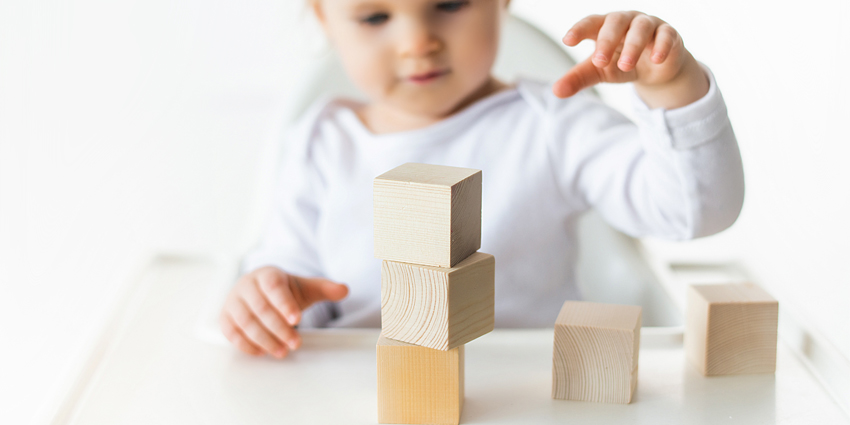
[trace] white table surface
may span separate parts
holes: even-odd
[[[252,357],[238,353],[234,348],[198,337],[198,318],[203,315],[203,299],[213,281],[221,278],[221,269],[205,261],[157,261],[139,281],[90,364],[59,407],[53,424],[376,424],[376,343],[379,330],[332,330],[305,332],[303,347],[285,360]],[[466,397],[461,423],[526,424],[568,423],[583,424],[622,423],[637,424],[849,424],[849,420],[793,355],[780,342],[776,374],[704,378],[685,360],[680,335],[646,329],[642,332],[638,389],[632,404],[622,405],[554,400],[550,398],[553,330],[497,330],[466,345]]]

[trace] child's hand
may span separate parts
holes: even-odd
[[[220,317],[220,324],[223,332],[227,339],[243,352],[253,355],[269,354],[278,358],[284,358],[289,351],[297,349],[301,343],[301,339],[294,327],[301,319],[301,312],[314,303],[324,301],[339,301],[348,294],[347,286],[320,278],[307,278],[290,275],[275,267],[268,266],[258,269],[241,277],[228,295]]]
[[[601,82],[612,83],[634,82],[637,92],[650,108],[661,107],[671,109],[689,104],[708,93],[709,84],[706,75],[692,55],[685,48],[683,42],[677,31],[659,18],[634,11],[589,16],[576,23],[562,39],[567,46],[574,46],[584,39],[596,40],[596,49],[590,58],[578,64],[554,84],[553,91],[557,97],[569,97],[581,90]]]

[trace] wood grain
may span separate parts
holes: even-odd
[[[637,384],[638,361],[642,307],[573,301],[566,301],[555,323],[552,397],[557,399],[617,403],[630,403]]]
[[[459,424],[464,398],[464,345],[445,352],[389,339],[382,335],[377,342],[378,416],[378,423],[407,424]]]
[[[688,300],[685,339],[686,354],[690,361],[706,376],[741,374],[775,373],[778,315],[778,302],[757,285],[750,283],[738,284],[706,285],[692,285],[688,292]]]
[[[479,249],[481,238],[481,210],[482,176],[481,170],[425,164],[407,163],[375,178],[373,186],[374,204],[374,252],[376,258],[393,261],[442,267],[452,267]]]
[[[451,269],[386,261],[382,261],[382,302],[381,306],[383,334],[387,337],[409,343],[441,350],[448,350],[464,344],[492,331],[494,327],[495,262],[493,255],[476,252]]]

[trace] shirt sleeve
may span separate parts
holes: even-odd
[[[653,236],[676,240],[685,240],[717,233],[732,225],[740,213],[744,196],[744,175],[739,150],[723,99],[711,72],[703,66],[710,83],[709,91],[704,97],[689,105],[671,110],[649,109],[637,95],[632,95],[638,121],[634,123],[586,93],[561,108],[550,125],[554,128],[550,152],[556,176],[567,198],[580,204],[580,208],[595,208],[611,225],[634,237]]]
[[[240,268],[243,274],[265,266],[275,266],[289,273],[304,276],[323,276],[323,270],[316,242],[316,229],[319,216],[321,195],[323,185],[320,172],[313,164],[310,140],[313,134],[313,125],[317,111],[307,112],[304,118],[288,132],[283,142],[285,144],[277,173],[276,184],[271,205],[271,210],[259,244],[244,257]]]

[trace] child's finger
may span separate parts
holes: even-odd
[[[261,324],[275,336],[277,340],[281,341],[287,344],[289,349],[294,350],[300,346],[300,338],[297,333],[281,316],[279,311],[272,306],[258,287],[252,286],[252,290],[246,290],[241,295],[243,300],[255,316],[260,320]]]
[[[340,284],[324,278],[309,278],[292,276],[299,284],[295,286],[300,290],[300,297],[307,306],[317,302],[328,301],[340,301],[348,295],[348,288],[345,284]]]
[[[266,352],[276,357],[283,358],[288,352],[286,346],[275,338],[261,323],[257,317],[252,313],[247,305],[240,299],[233,302],[229,311],[231,319],[245,337],[253,344],[261,348]]]
[[[222,314],[220,318],[220,326],[225,337],[235,346],[241,351],[245,352],[247,354],[256,356],[263,354],[263,350],[249,341],[241,332],[238,327],[234,324],[228,315]]]
[[[584,61],[571,68],[567,73],[553,84],[553,93],[560,98],[565,98],[573,95],[585,88],[590,87],[602,81],[602,77],[597,67],[593,64],[591,59],[589,58]]]
[[[263,293],[266,299],[280,312],[290,325],[294,325],[298,324],[301,318],[301,311],[303,307],[299,304],[292,291],[291,287],[295,277],[291,275],[277,275],[273,276],[259,276],[257,280],[258,287]]]
[[[663,63],[670,54],[673,48],[681,41],[678,32],[673,27],[663,22],[656,30],[655,44],[654,44],[650,59],[654,63],[658,64]]]
[[[612,59],[616,50],[620,45],[629,27],[633,14],[629,13],[616,12],[607,15],[603,24],[598,33],[596,43],[596,49],[592,57],[593,63],[598,67],[605,67]]]
[[[606,17],[602,15],[590,15],[577,22],[565,35],[562,40],[567,46],[574,46],[584,39],[589,39],[596,40],[597,35]]]
[[[618,66],[621,71],[627,72],[634,68],[638,60],[655,32],[658,22],[653,18],[647,15],[639,14],[632,19],[627,33],[625,39],[622,51],[618,62]]]

